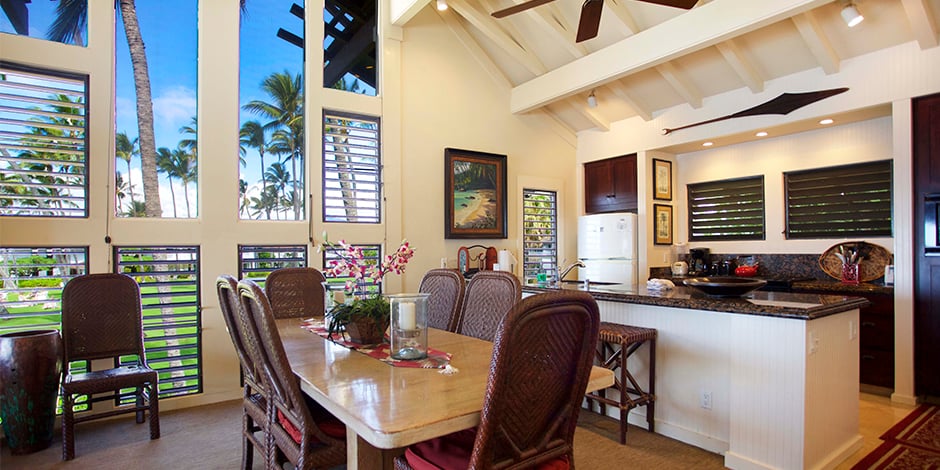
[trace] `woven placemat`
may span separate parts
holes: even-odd
[[[862,241],[841,242],[827,249],[819,258],[819,267],[828,275],[838,280],[842,280],[842,261],[835,254],[840,252],[840,247],[857,247],[862,258],[859,264],[859,282],[868,282],[883,277],[885,265],[891,264],[891,253],[883,247],[875,244]]]

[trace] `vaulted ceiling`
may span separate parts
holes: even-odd
[[[865,21],[850,29],[840,15],[846,0],[700,0],[690,11],[633,0],[605,0],[597,38],[578,43],[574,41],[582,0],[556,0],[499,20],[490,13],[524,2],[520,0],[446,0],[449,10],[436,12],[493,79],[513,89],[510,106],[515,113],[546,112],[573,133],[591,129],[608,130],[610,123],[637,116],[648,121],[663,110],[681,105],[699,108],[708,97],[745,87],[757,95],[769,81],[811,69],[820,69],[826,74],[838,73],[842,61],[915,40],[923,50],[939,45],[940,0],[854,0]],[[404,26],[429,0],[394,0],[393,23]],[[587,97],[593,92],[598,106],[589,108]]]

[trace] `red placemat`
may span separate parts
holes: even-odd
[[[429,347],[427,358],[419,360],[403,360],[395,359],[390,356],[390,348],[388,343],[371,346],[366,346],[347,340],[344,335],[335,333],[331,336],[327,334],[327,330],[322,320],[308,319],[303,322],[301,327],[337,344],[352,349],[396,367],[443,369],[448,365],[452,355]]]

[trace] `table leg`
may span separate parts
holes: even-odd
[[[394,458],[402,453],[402,449],[380,449],[375,447],[360,437],[349,427],[347,427],[347,470],[361,470],[386,469],[390,470],[394,468]]]

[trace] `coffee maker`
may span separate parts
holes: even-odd
[[[706,275],[708,273],[708,269],[710,265],[710,250],[707,248],[691,248],[689,251],[689,275],[696,276]]]

